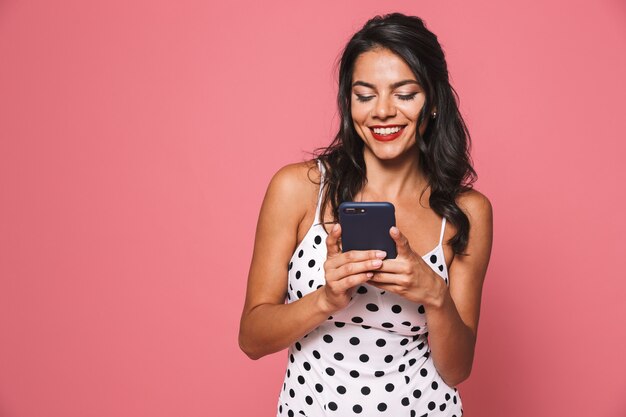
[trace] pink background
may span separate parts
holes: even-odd
[[[442,42],[474,141],[473,156],[480,179],[475,187],[491,198],[495,215],[494,248],[486,282],[473,376],[461,388],[467,416],[626,416],[626,253],[625,181],[626,6],[622,0],[511,2],[428,1],[219,2],[193,1],[2,1],[0,12],[0,417],[200,416],[273,416],[285,365],[284,351],[253,362],[237,349],[237,332],[258,211],[270,176],[282,165],[306,158],[306,152],[330,142],[336,122],[334,61],[350,35],[372,15],[396,10],[421,16]]]

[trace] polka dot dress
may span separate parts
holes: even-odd
[[[424,306],[409,301],[395,294],[383,291],[371,285],[363,284],[357,288],[349,305],[289,347],[287,368],[278,403],[277,416],[299,416],[409,416],[414,417],[435,416],[460,417],[463,413],[461,400],[457,389],[445,384],[434,367],[430,352]],[[294,253],[288,267],[288,303],[294,302],[325,284],[323,265],[326,258],[325,231],[319,221],[320,201],[318,205],[315,221]],[[446,219],[442,220],[439,244],[423,258],[448,285],[448,274],[442,248],[442,242]]]

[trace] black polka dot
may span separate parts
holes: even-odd
[[[403,406],[407,406],[411,403],[410,402],[408,397],[404,397],[401,401],[401,402]]]
[[[301,291],[298,290],[296,294],[297,294],[298,298],[302,298],[303,297],[303,293],[302,295]]]
[[[442,403],[439,408],[441,410],[439,411],[444,411],[446,408],[446,404],[444,403]]]
[[[338,352],[334,354],[334,358],[338,361],[340,361],[344,359],[344,355],[342,353]]]
[[[384,322],[383,324],[382,322],[382,327],[387,328],[393,328],[394,326],[393,324],[388,322]]]
[[[363,407],[357,404],[353,406],[353,412],[357,414],[359,414],[361,413],[363,409],[361,408]]]
[[[393,313],[399,314],[402,310],[401,306],[399,305],[393,305],[391,309]]]
[[[392,392],[394,389],[395,388],[393,384],[392,383],[388,383],[387,385],[386,383],[385,390],[388,392]]]
[[[409,376],[405,375],[404,377],[405,379],[405,383],[408,384],[409,384],[410,380]]]
[[[384,376],[384,371],[375,371],[374,375],[377,377],[381,377]]]
[[[421,343],[416,347],[420,350],[423,349],[425,345],[425,343],[423,342]]]
[[[354,378],[358,378],[360,374],[359,373],[359,372],[355,370],[351,370],[353,371],[350,371],[350,375]]]
[[[431,385],[431,387],[433,390],[437,390],[438,388],[438,383],[435,381],[433,381]]]
[[[386,340],[382,339],[378,339],[376,342],[376,345],[379,347],[384,347],[386,344]]]
[[[384,403],[379,403],[377,407],[378,410],[382,412],[386,410],[387,409],[387,405]]]
[[[288,417],[294,417],[294,412],[292,410],[288,410]]]
[[[377,305],[372,303],[368,303],[366,306],[366,309],[372,312],[375,312],[379,310],[379,309]]]
[[[305,382],[305,380],[303,376],[301,375],[299,376],[298,377],[298,381],[302,386]]]
[[[335,370],[331,367],[327,367],[325,371],[326,371],[326,373],[330,376],[334,376],[335,372]]]
[[[362,294],[368,293],[367,292],[367,288],[363,286],[359,286],[358,290],[357,288],[357,293]]]
[[[315,386],[316,391],[320,393],[323,392],[323,386],[321,384],[317,383]]]
[[[291,270],[293,266],[293,262],[289,262],[288,270]]]
[[[317,235],[314,239],[315,244],[319,245],[322,241],[322,240],[321,236]]]
[[[401,346],[404,346],[409,343],[409,339],[408,338],[404,338],[400,343]]]
[[[449,393],[446,393],[445,396],[445,400],[447,401],[451,399],[449,398],[451,398]]]
[[[415,410],[411,410],[411,412],[410,417],[416,417],[416,412]],[[424,415],[420,417],[427,417],[427,414]]]
[[[353,338],[350,338],[349,342],[351,343],[349,344],[355,345],[355,346],[359,344],[360,342],[359,338],[355,337],[351,337]]]
[[[334,402],[329,402],[328,404],[328,408],[332,411],[336,411],[338,407],[336,403]]]
[[[305,361],[303,364],[303,368],[304,367],[306,371],[310,371],[311,370],[311,366],[310,363]]]
[[[293,398],[295,397],[295,393],[293,389],[290,389],[289,392],[290,397]]]
[[[424,368],[423,367],[420,371],[420,375],[423,377],[426,377],[428,373],[428,371]]]
[[[433,410],[437,407],[436,406],[435,402],[431,401],[428,404],[428,409],[432,411]]]
[[[412,325],[411,324],[409,321],[405,321],[403,322],[402,323],[402,324],[408,327]]]
[[[443,265],[444,264],[442,264],[438,266],[438,269],[442,272],[444,268]]]
[[[323,340],[327,343],[332,343],[333,339],[331,335],[327,334],[323,336]]]
[[[366,329],[366,330],[371,328],[371,326],[364,325],[360,326],[364,329]]]
[[[343,322],[335,322],[335,326],[339,328],[341,328],[345,326],[345,323]]]
[[[312,288],[314,283],[314,280],[310,280],[308,283],[309,288]]]
[[[422,393],[419,389],[417,389],[413,391],[413,396],[417,399],[421,397]]]
[[[352,321],[353,322],[359,324],[363,322],[363,319],[360,317],[356,316],[351,319]]]
[[[413,366],[416,362],[417,360],[415,358],[411,358],[409,361],[409,366]]]
[[[345,394],[347,391],[345,387],[341,385],[340,384],[337,388],[337,392],[340,394]]]
[[[289,378],[291,373],[289,368],[288,370],[287,368],[287,378]]]
[[[294,354],[290,354],[290,362],[293,363],[294,363],[295,359],[293,355]]]
[[[308,405],[312,405],[313,404],[313,400],[312,397],[308,396],[307,397],[306,395],[305,400]]]
[[[422,328],[419,326],[415,326],[411,328],[412,333],[413,332],[416,332],[420,330]]]
[[[437,261],[437,256],[434,254],[429,257],[431,258],[429,258],[431,263],[435,264]]]
[[[359,356],[359,360],[364,363],[369,361],[369,356],[366,354],[362,354]]]
[[[455,394],[453,397],[453,403],[456,404],[457,404],[457,397]]]
[[[425,314],[425,309],[423,305],[420,305],[418,308],[418,312],[421,314]]]
[[[300,279],[301,275],[301,273],[298,269],[298,271],[296,271],[295,277],[296,279]]]
[[[282,409],[283,409],[281,404],[279,407],[279,412],[282,413]]]
[[[400,373],[401,372],[404,372],[406,367],[406,365],[405,364],[401,364],[398,369]]]
[[[364,395],[369,395],[371,393],[371,389],[369,387],[365,386],[361,388],[361,393]]]
[[[302,249],[298,252],[298,258],[301,258],[303,256],[304,252]]]
[[[391,355],[386,355],[384,359],[385,362],[387,363],[391,363],[393,360],[393,356]]]
[[[312,259],[308,262],[308,266],[311,268],[313,268],[315,265],[315,261],[316,260]]]
[[[316,350],[313,350],[312,355],[313,353],[313,355],[316,359],[320,359],[321,357],[320,353]]]

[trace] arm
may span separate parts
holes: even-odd
[[[426,307],[426,318],[429,330],[429,340],[433,361],[443,380],[450,386],[455,386],[469,377],[472,366],[479,318],[482,288],[490,257],[492,242],[492,208],[488,199],[476,191],[472,191],[458,200],[459,204],[469,217],[470,230],[466,256],[456,255],[449,269],[450,285],[447,289],[441,279],[436,280],[442,288],[434,303]]]
[[[284,304],[288,280],[288,264],[297,243],[297,229],[304,219],[312,218],[306,208],[315,210],[318,187],[308,179],[309,165],[297,164],[282,168],[273,178],[268,188],[261,210],[257,227],[253,257],[249,273],[246,299],[241,318],[239,337],[240,348],[251,358],[255,359],[284,349],[327,320],[329,315],[346,305],[349,301],[348,291],[353,287],[369,279],[366,269],[376,269],[366,260],[377,257],[375,251],[359,251],[355,253],[339,254],[337,242],[341,232],[339,226],[332,230],[326,241],[329,260],[324,264],[326,285],[292,303]]]
[[[471,372],[479,315],[482,287],[490,256],[492,241],[492,209],[488,199],[476,191],[471,191],[459,198],[458,203],[468,216],[470,223],[470,233],[466,250],[467,256],[456,255],[449,269],[450,287],[446,286],[443,280],[412,250],[406,237],[397,228],[392,228],[391,235],[396,242],[398,250],[398,259],[384,260],[384,265],[369,283],[380,288],[394,292],[414,302],[424,304],[432,359],[443,380],[450,386],[455,386],[467,378]]]

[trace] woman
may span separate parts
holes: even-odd
[[[471,187],[476,176],[469,159],[469,137],[449,81],[444,55],[435,35],[428,31],[419,18],[395,14],[372,18],[347,44],[340,62],[338,102],[342,122],[334,142],[320,153],[318,160],[286,166],[275,175],[268,188],[260,214],[239,338],[241,349],[252,359],[289,348],[288,365],[278,404],[278,415],[455,416],[463,415],[461,401],[455,386],[469,376],[474,355],[482,286],[490,255],[492,238],[492,210],[488,199]],[[397,259],[387,259],[384,251],[341,251],[337,208],[342,201],[389,201],[395,205],[396,225],[389,232],[397,247]]]

